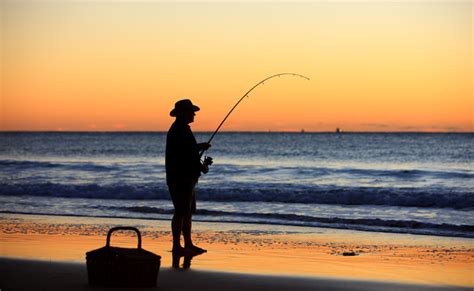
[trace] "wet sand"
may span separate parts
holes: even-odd
[[[206,290],[269,288],[277,290],[312,289],[320,288],[330,290],[412,290],[466,288],[473,287],[474,261],[474,240],[470,239],[326,229],[315,228],[223,223],[194,223],[195,243],[210,251],[192,259],[190,270],[172,270],[171,239],[168,221],[23,215],[1,214],[0,219],[0,257],[0,289],[5,290],[27,290],[30,283],[34,281],[45,290],[66,288],[64,284],[75,282],[74,288],[87,288],[87,279],[85,265],[85,252],[105,246],[105,235],[110,227],[120,225],[131,225],[139,228],[143,235],[143,248],[163,256],[159,280],[160,290],[177,290],[191,285]],[[112,245],[132,247],[136,244],[136,238],[130,233],[122,233],[112,237]],[[21,280],[21,276],[33,278],[29,281]],[[215,286],[208,282],[219,282]],[[60,278],[68,278],[65,282]]]

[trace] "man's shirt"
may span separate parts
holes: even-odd
[[[199,149],[197,143],[189,125],[183,122],[176,120],[170,128],[167,135],[166,150],[166,158],[165,162],[166,166],[166,172],[167,184],[178,183],[183,180],[194,179],[198,179],[201,172],[201,166],[199,154]]]

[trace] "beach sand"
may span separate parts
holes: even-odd
[[[181,271],[168,268],[162,268],[159,273],[157,288],[127,288],[126,290],[222,290],[230,291],[237,290],[361,290],[405,290],[409,291],[420,290],[465,290],[462,288],[439,286],[419,285],[355,280],[301,277],[260,275],[193,270]],[[2,290],[99,290],[125,290],[118,288],[111,288],[89,287],[87,283],[87,272],[84,264],[74,263],[0,259],[0,282]]]
[[[105,235],[110,227],[121,225],[137,226],[143,234],[143,248],[162,256],[162,263],[158,283],[159,290],[178,290],[191,287],[195,290],[256,290],[266,288],[277,290],[442,290],[460,289],[471,290],[474,285],[474,240],[470,239],[315,228],[225,223],[195,222],[194,227],[194,242],[210,251],[192,259],[190,269],[172,269],[171,240],[169,221],[129,219],[2,214],[0,218],[0,284],[0,290],[75,290],[88,289],[85,262],[85,252],[105,246]],[[132,233],[120,233],[112,237],[112,245],[132,247],[138,243]],[[343,256],[352,251],[356,256]]]

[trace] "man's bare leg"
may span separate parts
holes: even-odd
[[[183,229],[184,247],[187,248],[191,248],[193,245],[191,236],[192,222],[192,216],[190,215],[186,215],[183,219]]]
[[[188,215],[190,216],[185,216],[183,222],[183,235],[186,249],[189,249],[198,253],[203,253],[208,251],[206,250],[196,246],[192,243],[191,233],[192,225],[192,215]]]
[[[180,241],[180,238],[183,227],[184,216],[180,215],[179,215],[175,213],[173,216],[171,225],[173,238],[173,251],[182,249]]]

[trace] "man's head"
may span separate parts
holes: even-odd
[[[187,123],[192,123],[194,120],[195,112],[200,110],[200,108],[192,103],[191,100],[187,99],[176,101],[174,109],[170,112],[170,116],[175,117],[184,121]]]

